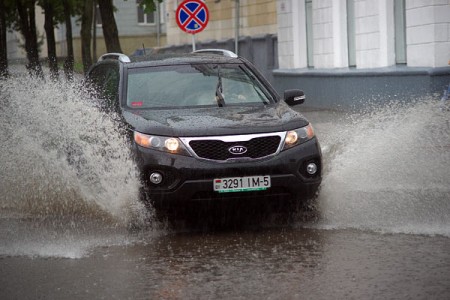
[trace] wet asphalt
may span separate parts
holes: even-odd
[[[0,222],[0,299],[450,299],[450,237],[448,218],[445,213],[438,225],[443,231],[425,233],[419,230],[421,223],[412,219],[413,229],[408,231],[385,230],[372,226],[318,225],[316,216],[308,220],[300,219],[284,224],[262,221],[251,226],[232,226],[219,229],[182,227],[175,229],[162,226],[142,229],[131,229],[91,220],[85,224],[59,218],[44,221],[31,217],[2,211]],[[344,123],[343,113],[309,110],[305,113],[316,125],[317,134],[328,140],[327,130]],[[424,201],[433,202],[433,192],[429,197],[422,196]],[[381,196],[389,197],[389,190]],[[433,219],[433,212],[426,216]]]

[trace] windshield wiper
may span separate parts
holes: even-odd
[[[218,75],[218,80],[216,88],[216,100],[217,102],[219,107],[223,107],[225,106],[225,102],[223,92],[222,82],[222,78],[220,70],[220,66],[216,66],[218,67],[218,72],[217,77]]]

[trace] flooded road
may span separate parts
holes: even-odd
[[[2,299],[203,299],[447,299],[450,294],[450,241],[447,237],[395,234],[383,234],[353,230],[324,230],[301,228],[250,231],[201,233],[175,233],[146,238],[128,245],[111,246],[107,244],[90,250],[88,255],[75,259],[52,257],[23,257],[11,256],[0,259],[0,282]]]
[[[274,222],[269,218],[241,226],[235,225],[215,230],[211,227],[193,228],[187,226],[174,229],[153,220],[153,212],[147,212],[137,199],[139,185],[133,164],[128,155],[126,144],[114,122],[94,109],[89,95],[82,92],[76,84],[54,84],[15,79],[1,84],[0,128],[0,299],[449,299],[450,292],[450,113],[439,109],[437,103],[429,98],[410,106],[393,105],[357,113],[305,110],[304,114],[312,121],[322,146],[324,157],[324,179],[312,218],[306,220],[300,216],[289,222]]]

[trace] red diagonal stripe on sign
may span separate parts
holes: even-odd
[[[197,14],[203,7],[202,3],[201,5],[200,3],[197,8],[196,8],[194,12],[191,12],[186,6],[187,3],[183,5],[183,7],[185,10],[185,11],[189,16],[189,17],[183,24],[182,22],[183,27],[186,23],[188,25],[190,21],[194,19],[198,24],[203,26],[206,23],[197,18]]]

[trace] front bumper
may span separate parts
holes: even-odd
[[[316,138],[281,152],[278,155],[260,160],[256,160],[241,162],[218,162],[201,160],[193,157],[178,155],[153,150],[134,145],[137,161],[146,190],[147,198],[156,206],[169,206],[182,202],[221,199],[239,199],[268,197],[272,199],[283,197],[296,200],[309,199],[314,196],[321,182],[322,165],[320,147]],[[213,191],[213,180],[217,178],[251,176],[259,175],[271,175],[271,188],[265,191],[247,192],[218,193]],[[163,176],[163,181],[159,185],[152,184],[149,180],[149,175],[154,172],[160,172]],[[318,167],[317,173],[313,176],[306,174],[306,165],[311,162],[315,162]]]

